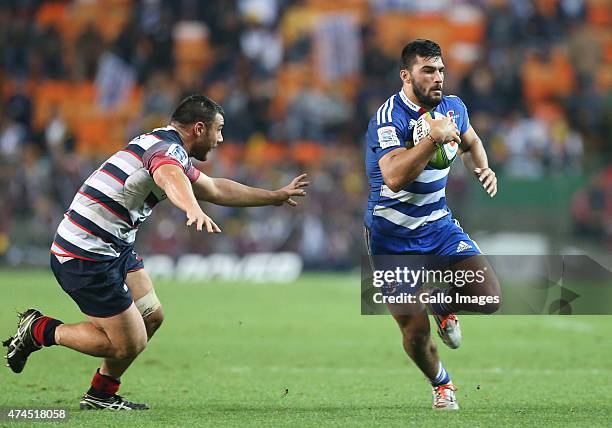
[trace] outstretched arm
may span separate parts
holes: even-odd
[[[248,186],[225,178],[211,178],[201,173],[198,179],[192,184],[194,194],[197,199],[214,203],[219,205],[235,207],[250,207],[270,205],[281,205],[285,203],[296,207],[297,203],[292,197],[302,197],[306,195],[304,188],[309,184],[306,180],[306,174],[302,174],[293,179],[288,185],[280,189],[272,191]]]
[[[198,204],[188,179],[181,167],[171,164],[166,164],[158,167],[153,174],[153,179],[158,186],[163,189],[169,200],[177,207],[185,212],[187,217],[187,227],[195,222],[197,230],[202,230],[204,225],[209,233],[215,233],[221,232],[220,228],[204,213]]]
[[[470,172],[474,174],[481,183],[486,192],[493,198],[497,192],[497,179],[494,171],[489,168],[487,155],[482,142],[472,127],[470,126],[466,132],[461,137],[461,144],[459,147],[459,153],[465,166]]]

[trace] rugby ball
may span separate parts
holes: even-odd
[[[444,169],[450,166],[455,159],[458,151],[458,144],[453,141],[437,148],[431,159],[428,163],[429,166],[435,169]],[[431,128],[429,124],[425,119],[427,117],[438,119],[445,117],[442,113],[434,112],[434,117],[431,112],[426,112],[418,118],[413,129],[413,137],[410,146],[412,147],[417,145],[423,137],[424,137],[429,133]]]

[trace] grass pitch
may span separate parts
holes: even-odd
[[[69,422],[59,426],[177,426],[427,426],[450,424],[454,426],[530,425],[547,426],[608,426],[612,420],[610,385],[612,378],[612,339],[612,317],[463,316],[464,343],[461,349],[452,351],[440,344],[441,357],[459,389],[460,412],[444,413],[431,411],[430,387],[402,351],[399,332],[389,316],[360,316],[360,278],[347,276],[309,274],[290,285],[157,282],[156,287],[166,313],[166,321],[148,347],[122,379],[121,394],[132,400],[150,403],[152,411],[131,413],[83,412],[77,410],[79,401],[99,363],[92,358],[58,347],[34,353],[22,374],[16,376],[7,368],[0,369],[0,408],[44,407],[70,409]],[[35,307],[68,323],[82,320],[75,304],[61,290],[49,272],[4,272],[0,272],[0,338],[4,339],[14,332],[16,309]],[[17,426],[0,420],[0,426]]]

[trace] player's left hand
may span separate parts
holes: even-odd
[[[308,186],[310,182],[306,181],[307,174],[301,174],[293,179],[288,185],[278,190],[277,193],[279,195],[279,199],[274,205],[281,206],[284,202],[292,206],[296,206],[299,204],[292,197],[302,197],[306,196],[306,192],[303,188]]]
[[[490,197],[494,197],[497,192],[497,179],[495,173],[492,169],[488,168],[475,168],[474,172],[477,178],[481,183],[483,187]]]

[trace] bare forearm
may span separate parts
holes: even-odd
[[[221,178],[212,178],[214,185],[217,190],[214,195],[207,195],[204,199],[219,205],[235,207],[250,207],[270,205],[279,203],[281,199],[277,191],[272,191],[248,186],[229,179]]]
[[[191,184],[186,176],[177,168],[174,170],[167,170],[162,174],[158,174],[159,171],[167,166],[162,166],[154,175],[154,180],[159,187],[164,190],[166,195],[173,205],[186,212],[200,207],[199,206],[192,190]]]
[[[484,169],[489,167],[488,164],[488,158],[486,152],[480,139],[479,138],[470,144],[469,149],[461,153],[461,158],[464,165],[472,174],[476,168]]]
[[[214,221],[203,212],[198,203],[194,194],[190,181],[184,173],[181,167],[174,165],[163,165],[153,172],[153,179],[157,186],[163,189],[169,200],[177,207],[185,212],[187,219],[186,225],[190,227],[193,223],[198,231],[205,230],[210,233],[220,233],[221,229],[214,223]]]
[[[494,171],[488,166],[488,161],[486,153],[482,144],[481,140],[478,138],[471,141],[467,151],[463,152],[461,155],[464,165],[470,173],[474,175],[481,184],[490,197],[494,197],[497,193],[497,178]]]
[[[400,152],[386,161],[387,164],[384,169],[383,178],[384,182],[391,190],[396,192],[400,190],[407,184],[415,180],[424,169],[435,151],[435,146],[427,141],[422,142],[424,143],[418,145],[411,149]]]

